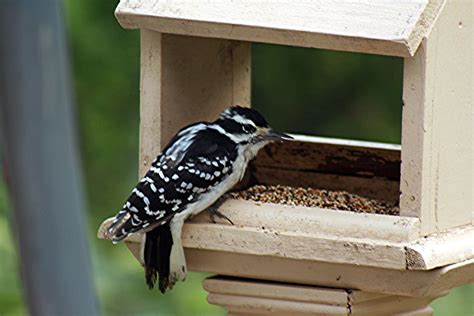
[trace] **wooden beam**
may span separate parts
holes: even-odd
[[[210,223],[208,214],[201,214],[185,225],[183,231],[183,245],[186,247],[256,255],[264,255],[305,260],[328,261],[389,268],[402,270],[406,269],[406,261],[405,246],[407,242],[416,239],[418,231],[418,219],[402,218],[395,216],[367,214],[270,204],[263,205],[249,201],[229,200],[222,206],[221,211],[234,220],[235,226]],[[126,240],[133,242],[140,243],[142,239],[140,234],[132,234]],[[108,223],[104,223],[99,234],[100,238],[106,238],[105,229]]]
[[[219,224],[210,223],[208,214],[202,213],[185,224],[183,231],[183,245],[188,248],[234,253],[244,255],[252,255],[346,264],[403,270],[430,270],[474,258],[474,248],[471,241],[474,234],[474,229],[468,226],[427,237],[419,238],[419,220],[414,218],[372,214],[364,214],[322,209],[270,204],[263,204],[239,200],[230,200],[223,205],[221,211],[233,220],[236,226],[230,226],[225,223]],[[126,238],[128,242],[139,244],[142,240],[141,234],[133,234]],[[99,238],[107,239],[105,227],[110,224],[110,219],[103,223],[99,231]]]
[[[190,1],[121,0],[116,10],[116,16],[120,24],[126,28],[148,29],[165,33],[177,34],[255,42],[261,42],[297,46],[360,52],[398,56],[411,56],[415,53],[423,38],[429,34],[443,5],[444,0],[415,0],[396,2],[371,0],[363,1],[342,1],[320,0],[295,3],[291,1],[280,1],[269,3],[255,0],[251,5],[246,1],[233,1],[229,0],[196,2]]]
[[[321,286],[336,288],[355,289],[370,292],[396,295],[420,297],[430,297],[442,295],[453,288],[474,282],[474,259],[428,271],[405,271],[372,267],[340,264],[329,262],[322,262],[263,256],[244,255],[226,252],[221,252],[186,248],[186,256],[189,270],[239,277],[280,282]]]
[[[442,254],[443,266],[433,268],[434,259],[433,255],[423,256],[441,248],[438,244],[444,240],[431,239],[427,244],[423,244],[421,239],[410,243],[400,242],[399,245],[417,253],[418,258],[423,257],[424,266],[430,270],[415,270],[421,266],[416,267],[407,262],[405,269],[388,269],[384,267],[369,266],[357,264],[336,263],[332,258],[322,261],[288,258],[283,251],[278,255],[252,254],[248,251],[232,252],[232,245],[225,251],[210,250],[203,242],[199,246],[189,243],[198,231],[193,229],[198,225],[186,225],[183,234],[183,243],[186,249],[186,258],[189,270],[194,271],[265,280],[351,289],[359,289],[365,291],[397,295],[418,296],[435,296],[440,295],[453,288],[474,282],[474,257],[462,259],[457,256],[458,263],[447,264]],[[124,242],[135,257],[139,259],[141,235],[133,234]],[[107,239],[105,232],[112,219],[109,219],[102,224],[98,234],[100,239]],[[225,231],[211,238],[219,239],[227,233]],[[423,245],[423,252],[416,248],[417,242]],[[461,253],[470,253],[464,249]],[[357,245],[352,238],[352,245]],[[339,240],[346,240],[343,236]],[[338,231],[343,234],[345,230]],[[252,247],[252,242],[247,246]]]

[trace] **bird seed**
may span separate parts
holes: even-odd
[[[400,211],[398,206],[395,203],[364,197],[344,191],[332,191],[321,189],[285,186],[281,185],[255,185],[245,190],[231,193],[231,197],[235,199],[240,199],[249,200],[262,203],[268,203],[322,208],[363,213],[370,213],[390,215],[399,215]]]

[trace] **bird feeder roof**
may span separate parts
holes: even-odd
[[[153,0],[121,0],[115,13],[120,24],[125,28],[142,28],[165,33],[256,42],[369,53],[404,57],[413,56],[424,37],[428,36],[444,4],[444,0],[411,0],[397,1],[375,0],[350,1],[346,0],[282,1],[261,1],[227,0],[213,1]]]

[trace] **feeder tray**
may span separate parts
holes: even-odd
[[[206,211],[189,220],[183,229],[183,244],[187,249],[190,269],[194,270],[254,278],[262,277],[259,270],[238,268],[228,264],[229,258],[238,254],[240,262],[245,266],[246,260],[255,261],[255,256],[271,258],[279,273],[272,278],[266,274],[265,279],[310,284],[322,276],[301,274],[307,276],[304,280],[292,270],[284,270],[287,265],[291,266],[300,260],[313,269],[324,261],[337,265],[352,265],[375,269],[412,270],[428,270],[469,259],[472,254],[458,249],[465,247],[469,238],[466,228],[439,235],[435,238],[419,238],[420,222],[418,218],[399,215],[400,146],[367,142],[348,141],[296,135],[294,141],[273,144],[262,149],[250,166],[237,191],[219,209],[234,222],[234,227],[223,221],[212,223]],[[402,295],[413,295],[421,290],[401,285],[389,288],[391,294]],[[138,258],[139,243],[143,240],[138,233],[126,238],[127,245]],[[380,291],[379,284],[370,282],[363,286],[364,290]],[[354,283],[337,281],[330,286],[342,285],[354,288]],[[103,239],[107,221],[99,234]],[[443,244],[438,244],[439,238],[443,238]],[[283,262],[275,263],[276,258]]]

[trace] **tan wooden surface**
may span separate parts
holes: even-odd
[[[402,215],[420,217],[422,232],[428,234],[472,223],[474,204],[473,190],[474,173],[473,126],[474,122],[473,109],[473,53],[472,48],[474,38],[473,25],[473,2],[464,0],[449,0],[445,6],[429,38],[425,39],[414,58],[405,58],[404,77],[402,139],[401,199],[400,203]]]
[[[204,281],[204,289],[209,292],[208,298],[209,302],[223,307],[233,315],[347,315],[432,315],[428,305],[435,297],[417,298],[366,292],[357,290],[349,291],[341,289],[336,289],[280,283],[274,283],[262,281],[243,279],[236,279],[217,276],[209,278]]]
[[[250,227],[230,227],[223,225],[216,225],[212,224],[189,224],[184,228],[183,237],[183,244],[191,248],[233,252],[237,253],[291,258],[301,260],[330,261],[336,263],[342,263],[381,267],[404,270],[406,266],[405,249],[398,244],[385,243],[379,244],[371,241],[335,239],[327,237],[314,238],[311,234],[305,234],[301,232],[274,231],[270,229],[262,229]]]
[[[346,289],[357,289],[370,292],[419,297],[432,297],[442,295],[453,288],[474,282],[474,260],[470,260],[449,266],[428,271],[404,271],[388,269],[303,260],[297,260],[264,256],[255,256],[186,248],[186,254],[188,261],[188,265],[192,271],[207,272],[224,275],[297,284],[304,284]]]
[[[146,171],[160,150],[180,128],[198,121],[211,121],[217,118],[218,114],[226,107],[236,104],[248,106],[250,102],[250,45],[246,43],[227,40],[200,38],[157,33],[149,30],[141,30],[141,74],[140,97],[140,159],[139,167],[141,176]]]
[[[268,203],[262,203],[251,201],[230,199],[223,204],[221,208],[226,215],[231,218],[237,227],[250,227],[280,231],[300,232],[306,234],[312,234],[316,236],[344,239],[348,240],[352,238],[369,239],[381,242],[410,242],[418,239],[419,221],[414,218],[352,212],[323,209],[315,207],[294,206]],[[205,212],[188,221],[195,224],[209,224],[209,216]],[[218,221],[224,225],[225,222]]]
[[[188,267],[190,271],[203,272],[230,276],[299,284],[313,285],[347,289],[357,289],[369,292],[418,297],[432,297],[443,295],[453,288],[472,283],[474,282],[474,259],[465,260],[457,263],[426,271],[414,270],[399,270],[340,263],[303,260],[297,260],[284,257],[268,256],[189,248],[185,244],[185,252]],[[135,257],[139,258],[141,238],[132,238],[125,243]]]
[[[399,56],[409,56],[414,54],[424,36],[428,35],[442,7],[444,0],[414,0],[393,2],[373,0],[361,1],[338,1],[326,0],[304,1],[278,1],[269,3],[265,1],[233,1],[229,0],[213,1],[170,1],[148,0],[121,0],[115,12],[120,24],[126,28],[150,29],[164,33],[178,34],[256,42],[262,42],[298,46],[352,51]]]
[[[468,225],[457,229],[452,229],[447,232],[433,234],[429,236],[412,242],[406,247],[407,253],[407,265],[408,269],[417,270],[427,270],[441,266],[447,265],[454,262],[461,262],[470,258],[474,258],[474,226]]]
[[[227,223],[215,224],[210,222],[208,215],[203,213],[184,226],[183,231],[183,245],[188,248],[227,252],[245,255],[253,255],[358,265],[401,270],[428,270],[460,262],[474,258],[474,248],[472,244],[473,228],[468,227],[424,238],[416,238],[420,226],[417,220],[407,217],[366,214],[357,214],[348,212],[276,205],[257,205],[251,202],[238,200],[225,203],[220,210],[234,221],[235,225],[230,227]],[[110,219],[102,224],[99,234],[99,238],[106,238],[105,229],[110,223]],[[140,234],[132,234],[126,239],[131,242],[140,243],[142,239]]]

